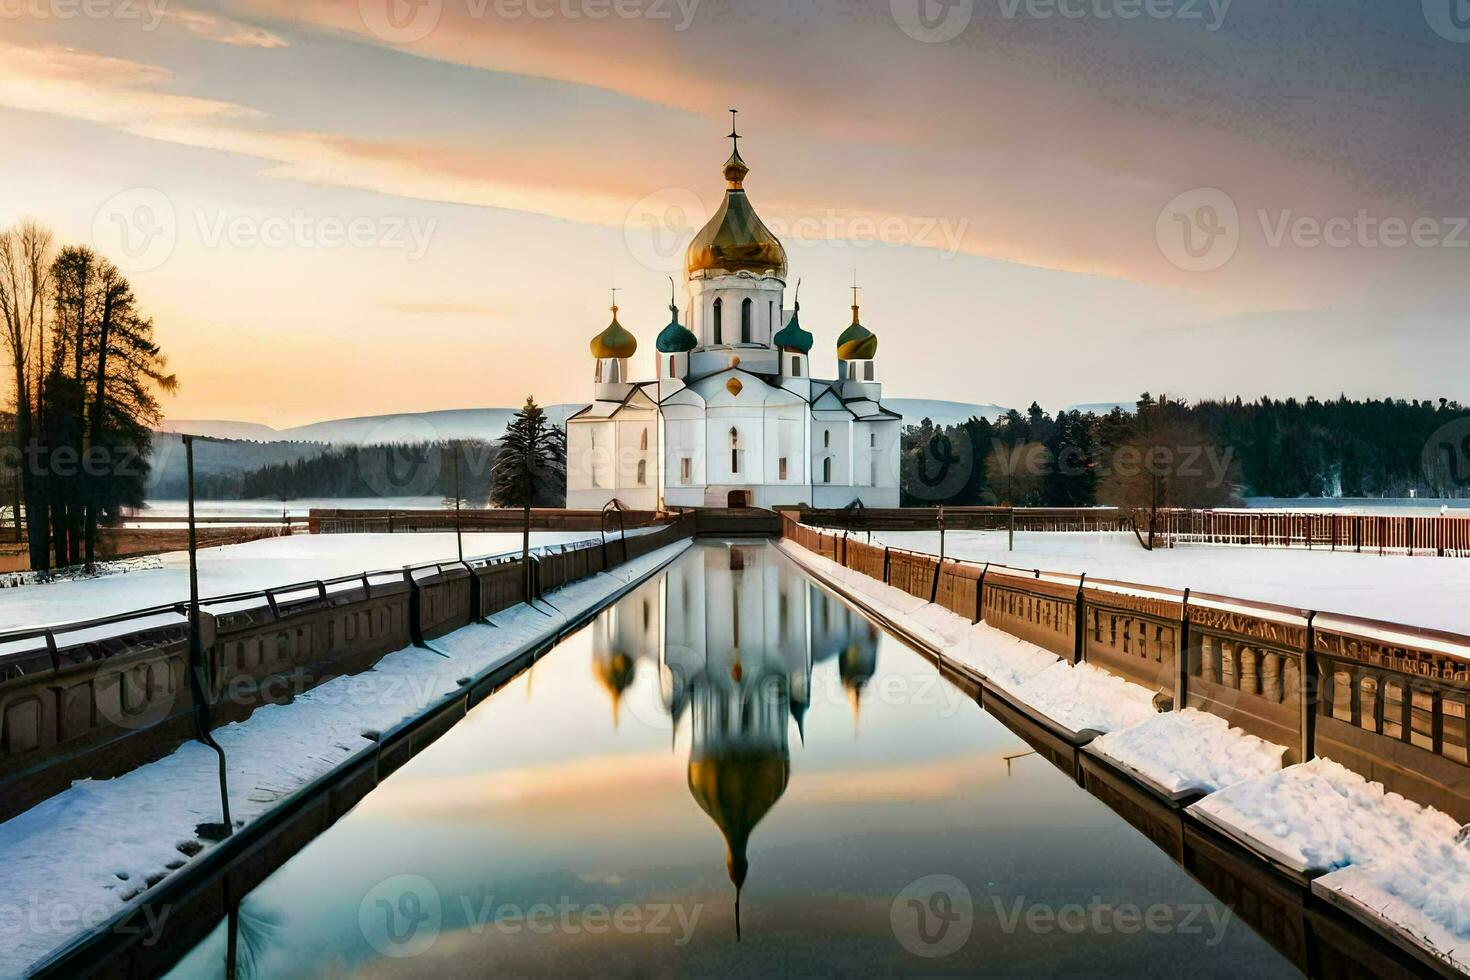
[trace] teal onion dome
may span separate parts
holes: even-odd
[[[773,344],[778,347],[808,355],[814,345],[814,338],[812,334],[803,329],[799,323],[799,301],[794,306],[793,315],[784,327],[773,336]]]
[[[698,339],[689,329],[678,322],[678,312],[677,307],[671,304],[671,321],[658,335],[656,339],[656,349],[662,353],[683,353],[693,350],[698,344]]]

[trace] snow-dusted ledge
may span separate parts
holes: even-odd
[[[1318,896],[1380,923],[1384,929],[1462,972],[1470,973],[1470,843],[1458,840],[1460,828],[1449,815],[1408,800],[1324,757],[1245,781],[1208,796],[1188,809],[1194,815],[1287,867],[1315,878],[1311,887]]]
[[[0,826],[0,974],[15,977],[74,937],[108,921],[150,885],[212,846],[196,838],[196,825],[219,820],[216,755],[193,740],[166,757],[110,780],[84,780]],[[489,617],[494,626],[470,625],[433,641],[430,649],[409,647],[385,656],[368,672],[336,678],[297,697],[290,704],[261,706],[245,721],[224,726],[213,733],[227,755],[232,816],[238,824],[259,818],[296,790],[328,772],[371,744],[364,734],[385,732],[555,635],[563,626],[627,589],[691,545],[687,539],[548,593],[549,600],[515,606]]]
[[[1207,793],[1186,812],[1284,867],[1311,878],[1313,892],[1455,970],[1470,975],[1470,838],[1461,842],[1456,821],[1440,811],[1418,805],[1324,757],[1281,769],[1284,748],[1230,727],[1224,719],[1196,710],[1154,713],[1148,690],[1092,668],[1081,670],[1049,652],[983,624],[979,624],[811,552],[790,541],[781,542],[782,551],[943,656],[970,667],[988,685],[1034,713],[1079,732],[1089,728],[1103,733],[1086,747],[1167,797]]]

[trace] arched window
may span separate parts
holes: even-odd
[[[675,373],[675,366],[676,360],[672,354],[668,359],[668,373],[670,377],[673,377]]]
[[[646,428],[641,431],[640,438],[640,450],[647,452],[649,440],[649,430]]]
[[[733,427],[729,431],[729,436],[731,459],[731,474],[737,474],[740,472],[740,463],[739,434],[737,428]]]
[[[646,486],[647,482],[647,461],[640,459],[637,463],[636,478],[638,486]]]
[[[741,317],[741,343],[750,343],[751,339],[753,308],[753,304],[751,299],[747,298],[742,302]]]
[[[876,433],[870,433],[870,447],[876,448]],[[646,431],[645,433],[645,441],[646,439]]]
[[[713,305],[712,342],[715,346],[722,343],[722,299],[716,298]]]
[[[830,430],[823,430],[823,449],[829,449],[831,442],[830,438],[831,434]]]
[[[829,484],[832,482],[832,461],[831,456],[823,459],[823,482]]]

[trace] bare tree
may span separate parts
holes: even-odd
[[[1162,528],[1162,511],[1171,508],[1200,508],[1226,505],[1233,501],[1240,483],[1239,466],[1230,450],[1221,451],[1203,431],[1173,410],[1173,404],[1162,398],[1155,404],[1142,406],[1124,443],[1112,449],[1097,489],[1098,501],[1134,511],[1134,533],[1145,549],[1153,551]],[[1138,512],[1145,514],[1147,536],[1138,526]]]
[[[45,320],[49,297],[49,279],[52,262],[52,234],[33,220],[27,218],[13,228],[0,233],[0,339],[10,356],[15,403],[15,441],[20,454],[21,495],[25,508],[31,568],[41,570],[51,567],[47,542],[48,518],[37,460],[39,455],[37,440],[40,411],[40,386],[44,368]]]
[[[1001,504],[1008,506],[1023,505],[1032,499],[1041,486],[1050,466],[1050,455],[1045,446],[1037,442],[1028,442],[1011,446],[997,444],[986,460],[987,482]]]

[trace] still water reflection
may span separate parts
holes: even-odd
[[[915,654],[818,586],[767,543],[700,543],[480,707],[244,899],[235,925],[223,924],[177,967],[178,976],[223,976],[231,931],[241,976],[569,974],[744,974],[887,973],[1291,975],[1290,966],[1151,844],[1040,758]]]

